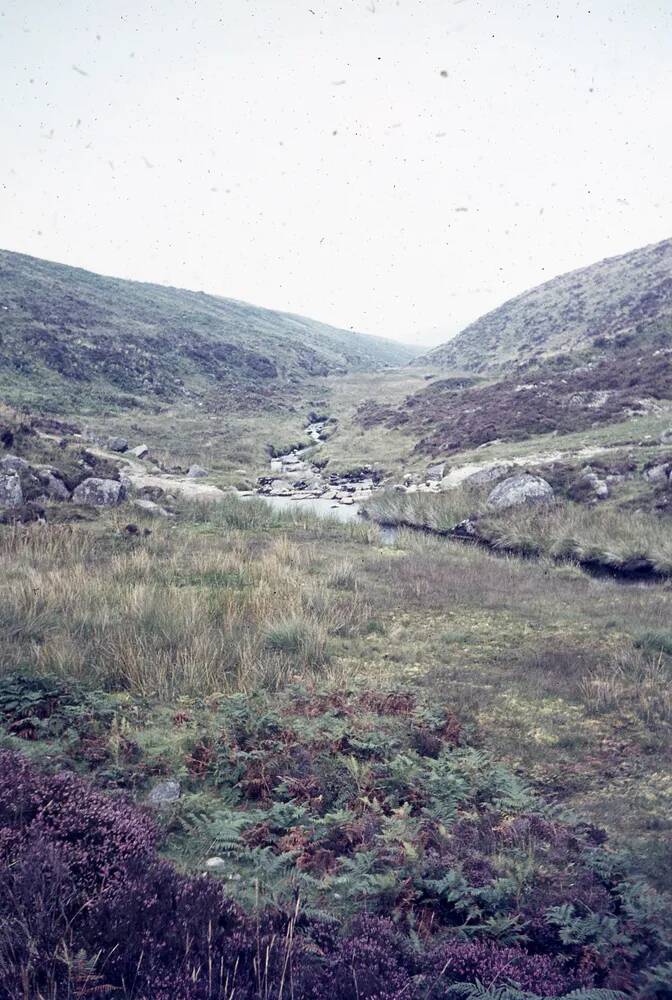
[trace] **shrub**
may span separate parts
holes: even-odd
[[[623,984],[636,990],[642,967],[654,985],[668,956],[656,943],[663,938],[657,902],[645,888],[626,882],[613,856],[598,854],[582,831],[523,809],[527,794],[515,779],[476,752],[455,751],[424,759],[440,797],[440,822],[432,821],[438,805],[428,794],[420,756],[391,751],[399,737],[421,723],[441,733],[440,713],[423,710],[398,691],[383,699],[389,732],[353,727],[358,700],[336,694],[316,700],[294,692],[295,727],[302,718],[301,747],[294,741],[287,722],[239,699],[224,713],[226,739],[237,743],[239,760],[230,763],[230,778],[243,789],[259,764],[276,791],[262,823],[259,812],[244,808],[248,829],[280,849],[253,847],[249,853],[262,873],[295,867],[297,876],[311,856],[316,879],[330,856],[335,861],[321,906],[302,909],[293,893],[310,885],[310,877],[295,879],[287,897],[277,881],[268,907],[251,877],[247,889],[254,909],[249,914],[231,898],[230,883],[205,876],[186,877],[157,856],[155,825],[146,814],[121,799],[106,797],[72,773],[42,774],[16,754],[0,752],[0,1000],[71,1000],[107,994],[118,1000],[282,1000],[292,995],[312,1000],[440,1000],[456,984],[466,982],[492,988],[508,985],[554,997],[578,986]],[[334,746],[347,747],[348,775],[335,811],[324,813],[310,830],[310,760],[323,781],[335,776]],[[373,909],[383,901],[390,915],[339,913],[336,897],[344,893]],[[304,781],[307,806],[297,804],[299,786],[286,795],[290,780]],[[465,805],[457,821],[448,820],[450,800]],[[431,944],[441,923],[450,937]],[[426,949],[406,929],[421,929]],[[496,939],[518,934],[514,944]],[[364,703],[375,712],[373,693]],[[378,780],[390,797],[377,794]],[[536,873],[534,892],[526,884]]]

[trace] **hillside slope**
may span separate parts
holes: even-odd
[[[669,336],[661,334],[652,339],[647,350],[630,343],[619,349],[557,357],[536,365],[527,365],[499,379],[469,386],[468,379],[445,378],[434,380],[396,407],[381,406],[374,401],[361,403],[358,419],[365,428],[402,429],[416,438],[416,451],[437,455],[446,455],[495,441],[522,441],[539,434],[571,433],[650,414],[669,412],[672,399],[672,350]]]
[[[308,319],[198,292],[105,277],[82,270],[7,251],[0,251],[0,392],[7,401],[63,411],[100,406],[138,406],[182,400],[202,400],[227,409],[242,409],[290,397],[293,388],[316,376],[404,364],[417,353],[412,348],[391,341],[339,329]]]
[[[511,366],[561,353],[574,351],[635,335],[639,337],[672,325],[672,238],[659,243],[631,251],[555,278],[510,300],[468,326],[454,339],[418,359],[419,364],[484,373],[496,372]]]

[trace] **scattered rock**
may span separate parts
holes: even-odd
[[[207,477],[209,474],[208,470],[196,464],[192,464],[189,468],[187,474],[188,478],[200,478]]]
[[[214,856],[207,859],[205,863],[205,869],[208,871],[224,871],[227,867],[227,862],[222,857]]]
[[[496,510],[502,510],[511,507],[526,504],[550,503],[554,497],[553,489],[548,482],[540,477],[525,474],[521,474],[507,478],[493,489],[487,499],[488,505]]]
[[[276,479],[271,482],[269,491],[271,496],[277,496],[290,495],[292,492],[291,486],[289,482],[283,479]]]
[[[133,505],[146,513],[154,516],[169,517],[169,512],[163,507],[151,500],[147,499],[137,499],[133,501]]]
[[[668,477],[670,470],[670,463],[662,463],[645,470],[643,473],[643,478],[650,482],[664,482]]]
[[[175,780],[169,779],[157,783],[151,790],[148,797],[148,802],[153,805],[157,806],[161,806],[173,803],[179,799],[181,792],[180,783]]]
[[[70,498],[70,493],[63,480],[56,476],[52,470],[47,468],[37,469],[37,474],[47,499],[58,502],[67,502]]]
[[[450,534],[460,538],[478,538],[478,531],[474,522],[470,519],[466,518],[453,527]]]
[[[75,488],[72,497],[73,502],[84,505],[100,507],[117,505],[121,500],[123,493],[123,487],[121,482],[109,479],[87,478]]]
[[[152,500],[156,503],[165,496],[165,491],[161,486],[155,485],[144,485],[141,489],[142,498]]]
[[[506,475],[512,467],[509,463],[499,463],[477,471],[466,477],[463,481],[463,485],[474,486],[479,486],[494,482]]]
[[[12,509],[19,508],[23,503],[23,495],[20,478],[16,472],[0,473],[0,508],[8,508]]]
[[[124,438],[120,436],[113,436],[108,439],[108,449],[118,453],[125,453],[128,449],[128,441]]]
[[[587,469],[579,480],[577,484],[579,488],[584,487],[588,489],[592,494],[593,499],[606,499],[609,495],[609,488],[607,482],[599,477],[594,471]]]
[[[433,464],[428,467],[426,477],[428,481],[440,481],[445,476],[446,462]]]
[[[149,453],[149,447],[145,444],[141,444],[130,450],[130,454],[134,456],[139,459],[145,458]]]

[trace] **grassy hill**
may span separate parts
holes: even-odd
[[[512,299],[474,322],[448,343],[440,346],[417,360],[420,364],[484,373],[495,372],[520,363],[634,338],[640,339],[648,333],[672,325],[672,238],[659,243],[631,251],[555,278]]]
[[[7,251],[0,251],[0,392],[6,401],[63,412],[162,405],[179,401],[207,401],[210,408],[242,411],[290,400],[298,388],[315,377],[351,371],[368,371],[409,362],[415,349],[394,342],[336,328],[308,319],[198,292],[117,279]]]

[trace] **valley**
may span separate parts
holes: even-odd
[[[602,341],[550,336],[534,358],[484,348],[482,365],[473,363],[473,330],[429,354],[223,299],[109,279],[6,253],[0,260],[0,388],[0,847],[12,860],[0,878],[0,972],[9,983],[21,968],[23,998],[112,996],[115,1000],[322,1000],[407,1000],[665,999],[670,981],[672,733],[672,367],[664,280],[646,307],[647,331],[622,317]],[[630,272],[642,297],[648,262],[668,258],[656,248],[617,266],[621,285]],[[531,291],[532,319],[514,309],[506,340],[527,336],[539,312]]]

